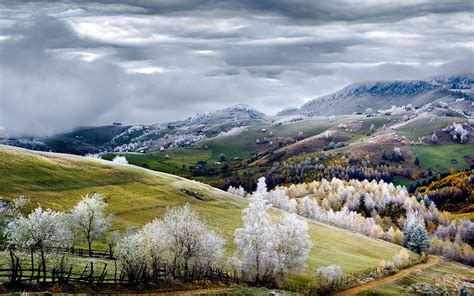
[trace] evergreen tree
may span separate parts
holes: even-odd
[[[419,254],[420,254],[427,251],[430,245],[430,238],[428,233],[424,226],[420,225],[416,225],[409,234],[405,237],[404,246],[409,249]]]
[[[418,154],[416,154],[415,163],[415,165],[418,165],[416,166],[420,165],[420,160]]]
[[[410,213],[405,223],[404,228],[404,247],[405,247],[419,254],[425,252],[429,249],[430,245],[430,237],[426,229],[423,221],[418,218],[414,213]]]
[[[386,153],[385,149],[384,148],[381,159],[383,160],[387,160],[388,159]]]

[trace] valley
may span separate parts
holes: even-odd
[[[139,244],[132,249],[140,250],[138,235],[168,215],[170,211],[186,211],[187,205],[222,242],[222,257],[214,262],[220,275],[238,282],[222,287],[223,279],[216,283],[209,279],[209,286],[196,284],[193,288],[197,294],[210,289],[226,295],[251,294],[266,295],[276,288],[295,293],[339,293],[343,295],[386,295],[441,290],[453,294],[469,282],[474,256],[472,249],[472,218],[474,198],[474,130],[470,92],[460,93],[442,86],[457,80],[464,90],[474,82],[469,75],[422,83],[414,82],[367,83],[350,86],[332,95],[316,99],[302,106],[270,116],[245,105],[238,105],[221,110],[193,116],[181,121],[129,126],[116,123],[111,126],[87,127],[41,139],[7,139],[0,146],[0,194],[6,212],[0,226],[6,231],[15,215],[9,214],[22,195],[30,201],[21,213],[37,211],[39,206],[65,215],[89,195],[99,193],[107,207],[106,213],[113,214],[113,221],[104,235],[90,244],[94,252],[121,252],[115,241]],[[260,198],[267,203],[269,219],[276,225],[275,235],[283,235],[284,224],[297,216],[307,227],[307,254],[303,254],[298,271],[287,270],[255,288],[260,279],[248,281],[240,260],[243,250],[237,235],[241,229],[251,231],[245,214],[257,209]],[[94,259],[95,264],[104,268],[101,275],[96,269],[94,275],[112,283],[110,289],[116,289],[119,281],[133,282],[135,276],[127,268],[126,257]],[[180,283],[172,288],[160,280],[159,289],[187,290],[188,268],[184,268],[185,281],[172,268],[162,269]],[[409,223],[423,225],[424,241],[409,245]],[[92,258],[67,255],[75,272],[80,273]],[[451,274],[456,284],[437,284],[436,276]],[[390,106],[393,99],[401,97],[418,105]],[[340,113],[345,99],[360,103]],[[0,261],[2,268],[10,266],[7,252],[3,252]],[[73,248],[86,248],[84,241],[74,240]],[[376,112],[369,107],[374,100],[382,100]],[[25,254],[19,253],[22,264],[30,264]],[[151,268],[149,255],[142,264]],[[194,269],[203,266],[193,261]],[[321,103],[334,107],[319,108]],[[122,278],[117,280],[117,267]],[[167,266],[174,266],[166,257]]]

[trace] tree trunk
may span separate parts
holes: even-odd
[[[30,252],[31,258],[31,272],[30,283],[32,282],[34,275],[34,253],[33,249],[29,250],[32,252]]]
[[[176,270],[177,256],[175,253],[174,257],[173,262],[172,272],[173,276],[176,276],[175,272]]]
[[[46,282],[46,262],[45,258],[44,251],[45,250],[41,249],[41,254],[43,269],[43,282]]]
[[[92,243],[91,241],[88,241],[88,245],[89,257],[92,257],[92,245],[91,247]]]

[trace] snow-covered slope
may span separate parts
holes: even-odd
[[[390,109],[392,105],[401,106],[410,104],[415,107],[419,107],[441,100],[445,102],[454,102],[459,99],[463,98],[468,101],[473,99],[471,90],[474,88],[474,75],[468,74],[448,77],[437,77],[430,80],[405,80],[383,81],[375,81],[363,82],[352,84],[334,93],[314,99],[304,104],[298,112],[311,116],[320,115],[333,115],[359,113],[365,112],[367,108],[371,108],[374,112],[380,109]]]

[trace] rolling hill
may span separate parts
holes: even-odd
[[[186,119],[152,124],[125,125],[117,124],[93,127],[79,127],[71,131],[44,138],[14,138],[0,140],[0,144],[4,143],[15,146],[31,149],[84,155],[88,153],[111,152],[134,152],[147,153],[163,150],[190,147],[211,147],[213,152],[212,159],[217,160],[220,153],[231,154],[235,157],[245,158],[256,151],[261,152],[261,145],[256,145],[255,140],[259,137],[265,144],[267,135],[261,134],[263,130],[271,131],[279,144],[286,138],[291,137],[296,138],[299,132],[303,132],[303,138],[315,136],[318,132],[308,122],[315,125],[318,120],[324,125],[320,127],[332,127],[321,118],[333,115],[348,116],[367,113],[381,115],[390,115],[394,118],[405,112],[431,112],[430,117],[445,117],[422,127],[426,133],[413,132],[413,128],[418,126],[415,121],[400,128],[401,134],[412,140],[417,140],[419,135],[430,136],[428,130],[443,128],[446,121],[472,118],[474,111],[474,73],[456,76],[438,77],[422,80],[403,80],[359,82],[348,86],[334,93],[311,100],[299,108],[289,108],[280,112],[275,116],[268,116],[250,106],[240,104],[219,110],[215,110],[190,116]],[[219,144],[229,136],[240,136],[231,148]],[[347,123],[343,118],[337,122],[343,124]],[[370,125],[363,128],[367,132]]]
[[[225,237],[229,255],[234,251],[233,236],[234,230],[241,225],[241,210],[246,207],[246,201],[210,186],[178,177],[129,165],[117,165],[106,161],[62,154],[39,152],[4,146],[0,146],[0,195],[9,200],[22,194],[31,199],[34,205],[38,204],[58,210],[68,210],[85,194],[99,192],[105,195],[110,206],[109,211],[117,214],[112,228],[119,230],[123,230],[130,226],[138,226],[162,215],[167,206],[189,203],[209,224]],[[378,265],[380,261],[390,259],[399,251],[401,247],[384,241],[371,238],[334,227],[309,221],[309,234],[314,245],[307,262],[308,266],[304,274],[292,279],[299,282],[308,282],[313,274],[316,267],[337,264],[341,266],[345,272],[358,272]],[[272,215],[278,216],[279,212],[275,210]],[[100,243],[95,247],[101,247]]]

